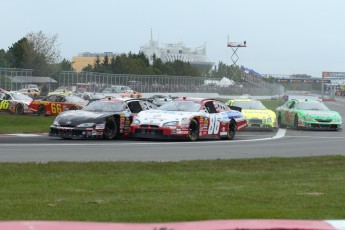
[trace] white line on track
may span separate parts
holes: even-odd
[[[43,144],[35,143],[11,144],[0,144],[0,146],[86,146],[84,145],[91,146],[102,146],[121,145],[125,143],[111,142],[103,143],[90,143],[84,142],[82,143],[41,143]],[[232,140],[222,141],[218,140],[210,141],[203,141],[197,142],[199,146],[199,144],[222,143],[230,143],[246,142],[263,141],[276,139],[284,137],[286,132],[286,129],[279,129],[276,134],[276,135],[272,137],[255,139],[247,140]],[[131,143],[131,144],[140,145],[168,145],[177,142],[144,142],[146,143],[140,142]],[[192,144],[196,142],[178,142],[179,146],[181,144]]]

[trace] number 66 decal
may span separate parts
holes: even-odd
[[[220,125],[220,121],[219,121],[221,117],[219,114],[211,114],[209,119],[209,123],[208,134],[218,134],[219,132]]]

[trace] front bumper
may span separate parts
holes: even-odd
[[[58,137],[66,139],[97,139],[102,137],[103,135],[103,129],[99,129],[97,130],[93,128],[87,128],[69,127],[65,127],[51,126],[50,129],[49,136],[56,137]]]
[[[141,125],[139,126],[131,126],[129,136],[131,137],[147,139],[182,139],[187,138],[188,134],[188,129],[184,129],[177,127],[161,127],[154,125]]]

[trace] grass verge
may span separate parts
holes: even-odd
[[[0,113],[0,134],[3,134],[8,133],[6,134],[15,133],[46,133],[50,131],[50,126],[53,122],[55,118],[56,117],[43,117],[35,115],[16,115],[4,113]]]
[[[289,158],[249,159],[170,162],[86,162],[82,163],[64,162],[36,163],[0,163],[0,220],[59,220],[82,221],[123,222],[161,222],[226,219],[345,219],[344,207],[345,201],[345,156],[328,156],[326,157]]]

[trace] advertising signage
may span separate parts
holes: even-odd
[[[275,79],[275,82],[280,83],[293,83],[297,84],[306,83],[311,83],[313,84],[322,83],[322,80],[323,79]],[[330,80],[324,80],[323,82],[326,83],[330,83]]]
[[[325,78],[345,78],[345,72],[322,72],[322,77]]]

